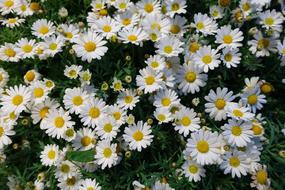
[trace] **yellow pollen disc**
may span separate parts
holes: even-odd
[[[126,3],[120,3],[119,6],[120,9],[126,9],[127,5]]]
[[[145,82],[147,85],[151,85],[155,82],[155,78],[153,76],[149,76],[145,78]]]
[[[224,55],[224,59],[228,62],[231,62],[233,57],[232,54],[228,53]]]
[[[152,12],[153,10],[153,5],[150,3],[146,3],[144,7],[144,10],[148,13]]]
[[[104,129],[105,132],[110,133],[112,131],[113,127],[109,122],[108,124],[104,125],[103,129]]]
[[[92,52],[96,50],[96,44],[95,43],[90,41],[91,42],[86,42],[84,45],[85,50],[88,52]]]
[[[260,126],[256,124],[253,124],[251,131],[252,130],[255,136],[256,135],[261,135],[263,131],[263,128]]]
[[[108,15],[108,11],[105,9],[100,9],[99,13],[101,17],[102,16],[107,16]]]
[[[164,48],[164,52],[168,54],[172,53],[173,49],[171,46],[165,46]]]
[[[220,110],[224,109],[225,105],[226,105],[226,101],[223,99],[218,99],[215,101],[215,105],[218,110]]]
[[[44,94],[44,90],[41,88],[35,88],[33,92],[35,98],[39,98],[43,96]]]
[[[0,82],[2,82],[4,78],[2,74],[0,74]]]
[[[180,26],[178,25],[172,25],[170,29],[170,32],[174,34],[178,34],[181,30]]]
[[[69,39],[71,39],[73,36],[74,35],[70,32],[65,32],[65,37]]]
[[[81,142],[82,146],[87,147],[85,146],[91,145],[89,144],[93,141],[92,140],[89,136],[84,136],[83,138],[82,136]]]
[[[269,17],[265,19],[264,23],[267,25],[272,26],[274,23],[274,19],[271,17]]]
[[[16,53],[12,48],[7,48],[5,51],[5,55],[9,57],[13,57],[17,54]]]
[[[233,115],[237,117],[243,117],[244,113],[243,115],[243,112],[239,111],[241,110],[236,109],[234,110],[233,111]]]
[[[88,187],[87,190],[96,190],[92,187]]]
[[[200,44],[197,42],[193,42],[191,43],[190,43],[189,47],[189,51],[192,53],[196,53],[200,48]]]
[[[8,23],[13,24],[17,22],[17,19],[13,18],[9,18],[8,21]]]
[[[198,171],[198,167],[195,165],[190,165],[188,168],[189,172],[193,174],[196,174]]]
[[[52,160],[55,159],[56,155],[56,152],[54,150],[50,150],[48,153],[48,158]]]
[[[115,119],[115,120],[119,120],[121,117],[121,113],[119,112],[115,112],[114,111],[113,116]]]
[[[263,83],[260,88],[262,92],[263,93],[267,94],[271,92],[272,92],[273,88],[271,84],[269,83]]]
[[[66,184],[69,186],[74,186],[76,182],[76,178],[74,176],[70,178],[69,177],[66,181]]]
[[[19,106],[23,101],[23,96],[21,95],[16,95],[12,98],[12,102],[15,106]]]
[[[135,131],[133,134],[133,138],[135,141],[139,141],[143,140],[144,134],[139,130]]]
[[[56,43],[52,43],[49,45],[49,49],[52,50],[56,50],[58,46]]]
[[[196,28],[199,30],[201,30],[205,28],[204,23],[203,22],[199,22],[196,24]]]
[[[128,36],[128,40],[133,42],[137,40],[137,36],[132,34]]]
[[[15,113],[13,112],[12,111],[9,115],[9,118],[13,120],[15,120],[17,117]]]
[[[9,8],[13,6],[14,5],[14,1],[12,0],[7,0],[4,2],[4,6]]]
[[[20,10],[24,12],[24,11],[28,10],[27,9],[26,5],[21,5],[20,8]]]
[[[231,130],[232,134],[235,136],[240,136],[242,133],[242,128],[239,126],[233,126]]]
[[[44,35],[48,33],[49,32],[49,28],[46,26],[41,26],[39,29],[39,33],[40,33]]]
[[[196,73],[191,71],[188,71],[185,76],[185,80],[190,83],[194,82],[196,79]]]
[[[258,183],[263,185],[267,183],[268,175],[267,171],[263,170],[259,170],[256,174],[256,179]]]
[[[110,158],[112,154],[112,150],[109,148],[105,148],[103,152],[104,157],[109,158]]]
[[[124,99],[125,103],[129,104],[133,101],[133,97],[131,96],[126,96]]]
[[[73,137],[74,135],[74,130],[70,128],[65,131],[65,135],[68,137]]]
[[[96,107],[92,107],[89,111],[89,116],[94,119],[99,117],[100,115],[100,110]]]
[[[75,106],[79,106],[83,104],[83,100],[81,96],[77,96],[73,97],[72,101]]]
[[[268,39],[264,38],[260,40],[259,40],[257,44],[257,48],[260,49],[264,49],[269,47],[270,43],[270,41]]]
[[[77,74],[78,73],[74,70],[70,70],[68,73],[69,76],[71,77],[75,77]]]
[[[209,145],[207,141],[201,140],[199,141],[198,141],[196,146],[197,150],[201,153],[207,153],[209,150]]]
[[[151,25],[151,29],[154,30],[158,29],[156,30],[160,31],[161,27],[159,23],[155,22],[154,21]]]
[[[150,67],[156,68],[160,65],[159,64],[157,61],[153,61],[150,65],[152,66]]]
[[[171,6],[171,10],[174,11],[176,11],[180,9],[180,5],[177,3],[173,3]]]
[[[0,137],[2,137],[4,133],[4,128],[0,126]]]
[[[189,126],[192,122],[190,118],[186,116],[184,116],[181,120],[181,124],[184,126]]]
[[[104,26],[103,26],[102,30],[105,32],[110,32],[112,28],[110,25],[106,25]]]
[[[30,8],[34,11],[38,11],[40,8],[40,4],[36,2],[32,2],[30,5]]]
[[[250,4],[246,2],[247,3],[242,4],[242,9],[243,11],[247,11],[251,8]]]
[[[28,71],[25,75],[26,80],[30,82],[34,80],[35,78],[35,73],[32,71]]]
[[[210,55],[206,55],[202,57],[202,60],[204,64],[210,64],[212,61],[212,56]]]
[[[60,167],[61,172],[66,173],[67,173],[71,170],[70,169],[69,165],[65,164],[61,165],[61,169]]]
[[[219,2],[218,2],[221,7],[226,7],[230,5],[231,1],[232,0],[219,0]]]
[[[63,117],[59,116],[60,117],[56,117],[54,120],[54,123],[55,127],[60,128],[62,128],[64,126],[65,122],[65,119],[64,121]]]
[[[224,43],[227,44],[231,44],[233,41],[233,37],[230,35],[225,35],[223,38]]]
[[[45,107],[43,108],[39,111],[39,115],[41,119],[45,118],[49,110],[49,107]]]
[[[157,117],[158,120],[160,121],[164,121],[166,118],[166,116],[162,114],[159,114]]]
[[[22,50],[26,53],[30,53],[32,51],[33,47],[31,45],[27,44],[22,46]]]
[[[171,102],[170,98],[165,97],[167,98],[162,98],[161,100],[161,104],[166,107],[167,105],[168,107],[171,103]]]
[[[233,158],[232,156],[229,160],[229,165],[236,168],[236,167],[240,166],[240,161],[238,157],[233,156]]]
[[[126,26],[130,24],[131,22],[131,20],[127,18],[123,19],[121,20],[123,21],[121,21],[124,26]]]
[[[256,104],[258,100],[258,96],[254,94],[253,94],[249,96],[248,97],[247,99],[249,104],[251,105],[255,105]]]

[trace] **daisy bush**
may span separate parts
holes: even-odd
[[[251,189],[265,190],[272,189],[285,190],[285,126],[285,85],[285,41],[284,36],[285,5],[283,0],[167,0],[163,1],[153,0],[0,0],[0,189],[21,190],[165,190],[206,189],[212,190]]]

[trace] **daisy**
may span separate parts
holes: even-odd
[[[169,108],[170,106],[180,104],[179,98],[178,97],[175,91],[166,89],[167,90],[162,90],[157,93],[154,98],[154,102],[153,105],[159,108],[160,107]]]
[[[51,80],[44,78],[43,81],[46,87],[51,91],[55,86],[54,82]]]
[[[50,144],[45,146],[43,151],[42,151],[40,156],[42,165],[47,166],[49,166],[56,165],[57,159],[58,161],[59,151],[59,146],[54,144]]]
[[[17,8],[16,6],[14,9],[15,13],[21,17],[25,17],[33,15],[33,13],[34,13],[30,7],[30,6],[29,2],[25,1],[22,1],[18,2]]]
[[[151,125],[150,127],[147,123],[143,123],[143,121],[138,121],[137,124],[134,124],[126,128],[125,128],[123,137],[126,142],[127,143],[128,143],[130,150],[136,150],[140,152],[142,151],[142,148],[145,148],[150,145],[153,140],[154,135],[151,135],[152,130],[151,129]]]
[[[82,109],[89,99],[89,94],[81,88],[69,88],[65,89],[65,94],[63,98],[63,104],[64,102],[65,109],[69,110],[70,113],[80,114]]]
[[[73,175],[73,176],[63,180],[63,179],[59,181],[60,182],[56,185],[61,189],[72,190],[78,190],[81,183],[81,177],[78,175]]]
[[[187,161],[182,165],[183,173],[184,174],[186,178],[187,177],[189,181],[192,181],[197,182],[201,180],[201,178],[206,176],[205,174],[206,170],[200,165],[193,161]]]
[[[217,30],[216,39],[215,43],[220,44],[218,47],[218,49],[222,49],[223,48],[228,47],[232,49],[238,48],[242,46],[242,43],[241,43],[243,40],[244,39],[242,31],[241,31],[237,28],[233,30],[232,30],[230,25],[226,25],[228,26],[223,26],[219,29]]]
[[[245,86],[243,90],[241,91],[245,92],[249,92],[253,90],[258,86],[259,86],[260,80],[259,82],[259,77],[253,77],[249,78],[245,78],[244,80]]]
[[[251,53],[256,55],[256,57],[260,57],[269,56],[270,54],[270,52],[276,52],[276,47],[275,49],[276,43],[276,42],[275,38],[271,37],[272,38],[263,37],[262,33],[261,32],[257,32],[254,36],[254,39],[249,41],[248,42],[249,47],[250,45],[249,51],[250,49]]]
[[[78,171],[76,166],[71,162],[67,160],[65,160],[59,163],[58,164],[55,171],[55,177],[58,179],[63,180],[67,180],[65,179],[70,178],[75,175],[78,175]]]
[[[252,119],[253,119],[254,115],[254,114],[250,112],[249,108],[240,106],[239,104],[235,103],[231,103],[227,108],[227,112],[228,116],[234,119],[238,120],[242,119],[240,120],[248,121]]]
[[[17,50],[19,53],[19,55],[22,59],[27,58],[34,58],[34,57],[36,54],[36,40],[28,40],[27,38],[23,38],[21,39],[16,43],[17,49]]]
[[[63,37],[59,36],[55,37],[57,36],[50,36],[52,37],[47,37],[43,40],[45,41],[41,43],[43,48],[44,53],[48,55],[49,56],[53,57],[59,52],[61,52],[64,45],[64,41],[65,41]]]
[[[43,39],[52,35],[55,33],[55,29],[56,29],[52,22],[45,19],[40,19],[33,23],[33,24],[31,28],[32,30],[32,34],[37,37]]]
[[[163,82],[162,79],[162,73],[157,73],[149,67],[142,69],[139,71],[140,75],[137,75],[136,79],[137,87],[138,85],[140,90],[144,90],[145,93],[151,93],[162,88],[162,86],[161,86]]]
[[[79,58],[80,56],[82,60],[90,63],[92,60],[93,59],[98,59],[100,60],[103,55],[107,52],[108,48],[105,46],[104,46],[107,42],[103,40],[103,37],[98,35],[98,34],[91,31],[88,31],[88,32],[81,35],[81,36],[74,40],[75,44],[72,47]]]
[[[179,39],[173,36],[171,37],[166,37],[161,39],[157,42],[155,44],[155,48],[157,48],[156,53],[166,57],[170,57],[177,56],[183,51],[183,48],[181,47],[183,44]]]
[[[207,74],[203,74],[202,72],[203,72],[201,68],[196,65],[191,63],[189,64],[184,63],[180,68],[177,74],[176,78],[178,85],[178,87],[182,92],[184,94],[192,93],[193,94],[200,91],[200,87],[204,87],[208,78]]]
[[[209,15],[199,13],[194,15],[194,23],[191,23],[191,26],[195,28],[196,28],[197,32],[201,32],[202,34],[206,36],[208,35],[212,35],[216,33],[217,31],[218,26],[217,23],[211,18],[207,16]]]
[[[217,67],[219,66],[220,62],[219,57],[220,59],[220,54],[218,54],[218,50],[211,49],[211,46],[204,46],[200,48],[195,55],[194,60],[196,65],[197,64],[202,70],[207,73],[209,70],[213,70]]]
[[[89,128],[82,128],[76,133],[76,137],[72,142],[72,146],[77,150],[89,150],[95,147],[96,140],[95,133],[96,132]]]
[[[118,10],[118,12],[124,12],[132,5],[133,5],[132,1],[131,3],[130,0],[116,0],[114,4],[115,8],[119,9]]]
[[[160,8],[161,10],[160,4],[158,0],[143,0],[136,3],[136,6],[140,14],[143,16],[151,14],[155,14],[160,13]]]
[[[257,170],[255,171],[254,172],[251,178],[253,180],[250,185],[253,189],[254,187],[259,190],[263,190],[270,189],[271,180],[270,179],[268,175],[267,168],[265,165],[260,165],[259,163]]]
[[[257,6],[251,3],[253,2],[250,0],[241,0],[239,4],[239,6],[243,13],[245,18],[247,18],[250,14],[256,10]]]
[[[151,14],[142,19],[141,24],[141,25],[146,32],[151,36],[151,33],[157,33],[157,35],[163,34],[161,35],[166,35],[169,33],[170,27],[170,19],[166,17],[161,14]],[[156,41],[155,39],[154,41]]]
[[[224,174],[232,173],[231,174],[233,179],[236,175],[239,179],[241,176],[242,175],[247,175],[248,170],[249,166],[248,159],[247,161],[247,157],[245,154],[236,151],[227,153],[223,156],[223,160],[221,164],[220,163],[220,168],[224,170]]]
[[[79,190],[101,190],[101,187],[99,183],[97,183],[96,179],[92,179],[94,180],[88,178],[86,179],[85,179],[81,181],[81,186],[80,184]]]
[[[6,15],[12,12],[14,12],[14,9],[16,4],[16,0],[0,0],[0,11],[2,15]]]
[[[5,87],[7,83],[9,80],[9,76],[8,72],[7,72],[2,68],[0,68],[0,88],[1,88]]]
[[[168,108],[157,108],[154,112],[154,114],[153,112],[155,118],[158,120],[159,124],[166,123],[167,123],[172,120],[173,120],[172,115]]]
[[[7,26],[5,27],[13,28],[17,26],[21,26],[19,25],[25,22],[25,19],[20,18],[16,17],[12,17],[7,19],[2,20],[2,25]]]
[[[71,116],[68,115],[70,114],[62,109],[64,108],[58,108],[60,109],[55,109],[51,112],[48,113],[46,117],[42,122],[44,123],[40,126],[42,130],[46,130],[45,132],[50,136],[53,138],[57,138],[58,139],[62,138],[64,133],[68,128],[72,127],[75,123],[76,122],[71,121]]]
[[[133,27],[138,23],[140,19],[138,14],[133,12],[129,10],[128,10],[124,12],[116,15],[115,18],[115,20],[119,22],[121,27]]]
[[[243,147],[247,145],[248,142],[250,142],[252,137],[253,137],[253,133],[251,129],[252,127],[251,123],[247,122],[244,122],[240,120],[239,121],[235,120],[229,120],[228,124],[223,125],[225,126],[220,127],[224,130],[222,134],[223,134],[224,138],[228,141],[229,144],[235,145],[239,147]]]
[[[167,11],[166,14],[167,15],[171,16],[169,17],[174,17],[175,14],[182,14],[186,13],[186,6],[187,8],[186,1],[184,0],[166,0],[165,2]]]
[[[91,80],[92,76],[92,74],[89,70],[88,68],[87,70],[81,71],[79,73],[80,79],[79,77],[82,86],[86,85],[90,85]]]
[[[224,15],[224,11],[220,6],[212,5],[214,6],[210,6],[210,13],[211,17],[212,17],[216,20],[222,18]]]
[[[240,64],[241,58],[241,53],[239,53],[239,49],[232,49],[228,47],[224,49],[223,48],[222,56],[221,54],[221,59],[226,67],[229,68],[233,67],[237,67],[238,64]]]
[[[114,79],[112,83],[111,88],[116,92],[123,91],[124,89],[122,83],[123,82],[115,77],[114,78]]]
[[[26,84],[30,84],[34,82],[39,80],[40,78],[40,73],[37,72],[37,71],[33,69],[34,70],[31,70],[27,71],[25,75],[24,76],[24,81]]]
[[[187,27],[186,25],[187,21],[188,20],[184,17],[177,15],[171,20],[171,22],[170,33],[174,35],[181,36],[183,36],[186,31]]]
[[[44,85],[42,81],[36,81],[30,85],[30,88],[29,86],[32,96],[32,101],[36,104],[42,103],[48,96],[48,90],[46,86]]]
[[[116,152],[117,144],[113,144],[109,141],[108,140],[104,140],[97,143],[99,144],[96,147],[96,153],[95,157],[97,164],[101,166],[102,170],[103,169],[107,167],[109,168],[116,164],[116,163],[118,160],[118,156]]]
[[[266,30],[271,29],[278,32],[281,32],[283,27],[282,26],[283,21],[284,23],[284,18],[282,14],[283,13],[277,12],[277,11],[273,9],[274,10],[268,10],[259,13],[260,23]]]
[[[152,190],[176,190],[172,188],[171,188],[169,184],[165,182],[156,181],[152,187]]]
[[[191,133],[191,138],[188,139],[186,152],[190,152],[192,159],[197,162],[197,164],[205,165],[212,164],[216,162],[217,162],[220,157],[221,151],[220,149],[221,143],[217,132],[213,132],[201,130]]]
[[[194,109],[190,109],[186,107],[182,107],[176,114],[175,112],[175,117],[174,115],[176,121],[174,125],[175,125],[175,128],[173,128],[185,137],[187,137],[188,136],[190,132],[197,131],[200,127],[200,119],[197,115],[195,111],[194,113]]]
[[[79,37],[79,33],[80,33],[78,28],[74,25],[70,24],[69,25],[65,24],[62,24],[58,26],[61,27],[63,31],[61,34],[64,39],[71,42],[75,42],[73,41]]]
[[[154,70],[157,71],[162,71],[166,66],[166,64],[165,60],[162,56],[158,55],[153,55],[153,56],[151,55],[145,62],[146,64]]]
[[[206,97],[205,95],[205,99],[207,102],[205,105],[205,112],[209,114],[212,119],[213,117],[215,121],[219,121],[224,120],[227,118],[227,108],[230,103],[235,99],[235,96],[233,96],[233,92],[232,91],[228,91],[228,89],[226,88],[220,89],[222,88],[218,87],[215,92],[212,90],[210,90],[210,92]]]
[[[120,126],[126,122],[126,110],[122,109],[121,108],[119,105],[115,104],[116,105],[112,105],[108,107],[108,113],[111,117],[115,119],[116,123]]]
[[[116,136],[119,131],[119,126],[116,122],[116,121],[113,117],[109,116],[105,118],[105,119],[100,122],[96,128],[97,135],[98,134],[101,138],[102,139],[106,139],[111,141],[112,139],[116,137]]]
[[[0,149],[3,149],[5,145],[8,145],[12,143],[12,139],[11,141],[10,136],[12,136],[16,134],[17,133],[13,130],[13,126],[12,125],[8,125],[1,117],[0,122]]]
[[[89,126],[87,127],[93,126],[91,127],[95,128],[95,125],[99,125],[97,124],[106,117],[107,113],[107,108],[106,104],[102,99],[96,98],[91,98],[82,108],[80,113],[81,121],[82,122],[84,126]]]
[[[263,104],[265,104],[267,102],[265,98],[266,98],[266,96],[262,94],[259,88],[256,88],[252,90],[244,93],[241,96],[241,100],[243,104],[244,105],[250,108],[250,110],[254,113],[256,113],[257,110],[261,110],[263,108]]]
[[[128,109],[133,110],[133,109],[139,101],[139,97],[137,96],[135,91],[134,90],[130,90],[128,89],[126,90],[121,92],[118,96],[117,104],[124,109]]]
[[[103,34],[101,35],[107,38],[105,39],[110,39],[111,37],[116,36],[118,31],[119,31],[121,27],[120,26],[117,22],[117,21],[108,16],[107,17],[103,17],[97,20],[91,27],[97,32]]]
[[[19,114],[23,111],[26,110],[26,107],[30,101],[31,97],[31,94],[29,90],[26,86],[20,85],[18,86],[11,87],[8,89],[6,89],[6,94],[3,95],[0,100],[1,100],[0,105],[2,105],[2,106],[1,110],[5,112],[16,112],[14,113]]]
[[[82,70],[82,66],[80,65],[75,65],[67,66],[66,64],[65,68],[64,73],[65,76],[71,79],[76,79],[81,71]]]
[[[0,48],[0,60],[10,62],[18,62],[20,58],[20,56],[18,52],[16,50],[16,45],[10,43],[6,43],[5,41],[4,45],[1,45]]]
[[[117,37],[125,43],[131,43],[137,45],[144,40],[148,39],[147,38],[147,35],[144,30],[140,29],[142,28],[134,27],[125,27],[118,33],[119,37]]]

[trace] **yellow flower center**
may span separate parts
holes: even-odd
[[[119,6],[120,9],[126,9],[127,5],[126,3],[120,3]]]
[[[257,103],[258,97],[256,94],[253,94],[249,96],[248,97],[247,99],[249,104],[251,105],[255,105]]]
[[[172,25],[170,31],[170,32],[174,34],[178,34],[181,30],[180,26],[178,25]]]
[[[11,120],[15,120],[17,117],[15,113],[13,112],[12,111],[9,115],[9,117]]]
[[[257,48],[260,49],[264,49],[269,47],[270,43],[270,41],[268,39],[264,38],[260,40],[259,40],[257,44]]]
[[[153,61],[153,63],[152,61],[150,65],[152,66],[150,67],[156,68],[160,65],[159,64],[157,61]]]
[[[27,44],[22,46],[22,50],[26,53],[30,53],[31,52],[33,48],[30,44]]]
[[[226,105],[226,101],[223,99],[218,99],[215,101],[215,105],[218,110],[220,110],[224,109],[225,105]]]
[[[202,57],[202,60],[204,64],[210,64],[212,61],[212,56],[210,55],[206,55]]]
[[[121,113],[119,112],[115,112],[114,111],[113,116],[115,119],[115,120],[119,120],[121,117]]]
[[[109,122],[108,124],[104,125],[104,128],[103,128],[105,132],[110,133],[112,131],[113,127]]]
[[[124,99],[125,103],[129,104],[133,101],[133,97],[131,96],[126,96]]]
[[[47,85],[45,86],[49,88],[53,87],[54,83],[52,81],[48,80],[49,81],[46,81],[45,85]]]
[[[55,159],[56,155],[56,152],[54,150],[50,150],[48,153],[48,158],[52,160]]]
[[[269,18],[266,18],[264,22],[265,22],[265,24],[270,26],[274,24],[274,19],[271,17],[267,17]]]
[[[117,90],[121,90],[122,88],[122,83],[120,82],[116,82],[114,85],[114,89]]]
[[[7,0],[4,2],[4,6],[9,8],[13,6],[14,5],[14,1],[12,0]]]
[[[239,166],[240,166],[240,161],[238,157],[234,156],[230,158],[229,161],[229,165],[235,168]]]
[[[228,62],[231,62],[233,57],[232,54],[228,53],[224,55],[224,59]]]
[[[55,50],[57,49],[58,45],[56,43],[52,43],[49,45],[49,49],[54,51]]]
[[[77,96],[73,97],[72,101],[75,106],[79,106],[83,104],[83,100],[81,96]]]
[[[45,107],[43,108],[39,111],[39,115],[41,119],[45,118],[49,110],[49,107]]]
[[[108,15],[108,11],[105,9],[100,9],[99,13],[101,17],[102,16],[107,16]]]
[[[92,52],[96,50],[96,44],[95,43],[90,41],[91,42],[86,42],[84,45],[85,50],[88,52]]]
[[[242,128],[239,126],[233,126],[231,130],[232,134],[235,136],[240,136],[242,133]]]
[[[122,24],[125,26],[129,25],[131,22],[132,21],[128,18],[124,18],[126,19],[122,19]]]
[[[0,72],[0,84],[2,82],[4,78],[2,74]]]
[[[195,165],[190,165],[188,168],[189,172],[193,174],[196,174],[198,171],[198,167]]]
[[[38,11],[40,8],[40,4],[36,2],[32,2],[30,5],[30,8],[34,11]]]
[[[227,44],[231,44],[233,41],[233,37],[230,35],[225,35],[223,38],[224,43]]]
[[[137,40],[137,36],[132,34],[128,36],[128,40],[133,42]]]
[[[153,76],[149,76],[145,78],[145,82],[147,85],[151,85],[155,82],[155,78]]]
[[[105,148],[103,152],[104,157],[109,158],[110,158],[112,154],[112,150],[109,148]]]
[[[180,6],[178,3],[173,3],[171,6],[171,10],[174,11],[175,11],[179,10]]]
[[[263,93],[267,94],[271,92],[273,89],[272,85],[269,83],[263,83],[260,88],[262,92]]]
[[[161,104],[164,106],[168,106],[172,103],[171,102],[170,98],[169,98],[165,97],[167,98],[162,98],[161,100]]]
[[[62,171],[60,172],[67,173],[70,171],[70,166],[66,164],[62,164],[60,170]]]
[[[110,25],[106,25],[104,26],[103,26],[102,30],[105,32],[110,32],[112,28]]]
[[[8,21],[8,23],[12,24],[16,23],[17,19],[15,18],[9,18]]]
[[[157,117],[158,120],[160,121],[164,121],[166,118],[167,117],[163,114],[159,114]]]
[[[28,10],[27,9],[26,5],[21,5],[20,8],[20,10],[24,12],[24,11]]]
[[[65,131],[65,135],[68,137],[73,137],[74,135],[74,130],[70,128]]]
[[[12,102],[15,106],[19,106],[23,101],[23,96],[21,95],[15,95],[12,100]]]
[[[197,150],[201,153],[207,153],[209,150],[209,146],[208,142],[204,140],[199,140],[201,141],[198,141],[196,146]]]
[[[196,24],[196,28],[199,30],[201,30],[205,28],[204,23],[203,22],[199,22]]]
[[[164,48],[164,52],[168,54],[172,53],[173,49],[172,46],[165,46]]]
[[[66,182],[67,185],[70,186],[74,186],[76,182],[76,179],[73,175],[72,177],[67,179]]]
[[[267,171],[263,170],[259,170],[256,175],[256,179],[259,184],[263,184],[263,185],[267,183],[268,174]]]
[[[143,140],[144,134],[139,130],[135,131],[133,134],[133,138],[135,141],[139,141]]]
[[[193,42],[191,43],[190,43],[189,47],[189,51],[192,53],[196,53],[200,48],[200,44],[197,42]]]
[[[62,118],[64,117],[58,116],[60,117],[56,117],[54,121],[54,123],[55,127],[60,128],[62,128],[64,126],[65,122],[66,121]]]
[[[94,188],[92,187],[88,187],[87,190],[94,190]]]
[[[237,117],[243,117],[244,113],[243,115],[243,112],[238,109],[234,109],[236,110],[233,110],[233,115]]]
[[[82,146],[87,147],[85,146],[89,146],[92,141],[92,139],[88,136],[84,136],[83,138],[82,136],[81,142]]]
[[[39,33],[44,35],[48,33],[49,32],[49,28],[46,26],[41,26],[39,29]]]
[[[248,11],[251,7],[249,3],[247,1],[246,3],[242,4],[242,10],[244,11]]]
[[[89,111],[89,116],[94,119],[94,118],[98,118],[100,115],[100,110],[96,107],[92,107]]]
[[[191,71],[188,71],[185,76],[185,80],[190,83],[194,82],[196,79],[196,73]]]
[[[152,12],[153,10],[153,5],[150,3],[146,3],[144,7],[144,10],[148,13]]]
[[[9,57],[13,57],[17,54],[16,53],[12,48],[7,48],[5,51],[5,55]]]
[[[35,78],[35,73],[32,71],[28,71],[25,75],[26,80],[30,82],[34,80]]]
[[[229,0],[219,0],[219,5],[222,7],[226,7],[230,5],[231,1]]]
[[[33,92],[35,98],[39,98],[43,96],[44,94],[44,90],[41,88],[35,88]]]
[[[155,22],[154,21],[151,25],[151,29],[154,30],[158,29],[156,30],[160,31],[161,29],[161,27],[159,23]]]
[[[263,128],[260,126],[256,124],[253,124],[251,131],[252,130],[255,136],[256,135],[261,135],[263,131]]]
[[[4,133],[4,129],[1,125],[0,127],[0,137],[2,137]]]
[[[78,73],[74,70],[70,70],[68,73],[69,76],[71,77],[75,77],[77,74]]]
[[[184,116],[181,120],[181,124],[184,126],[189,126],[192,122],[190,118],[186,116]]]

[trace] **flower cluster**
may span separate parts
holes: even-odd
[[[234,4],[229,0],[219,0],[218,4],[210,6],[205,14],[196,10],[190,18],[186,0],[144,0],[133,2],[129,0],[92,0],[84,19],[79,23],[68,19],[68,10],[62,7],[57,13],[62,20],[58,23],[45,16],[44,6],[49,0],[39,3],[26,0],[0,0],[1,24],[10,30],[17,29],[30,22],[29,30],[13,42],[5,42],[0,45],[0,59],[6,67],[25,62],[49,62],[48,68],[53,66],[52,60],[69,61],[60,72],[62,76],[46,77],[46,73],[37,67],[45,67],[40,64],[31,69],[24,71],[19,83],[13,83],[15,76],[8,73],[8,69],[0,68],[0,146],[1,158],[6,159],[5,151],[13,142],[21,117],[30,118],[33,128],[38,128],[45,140],[38,155],[42,167],[52,171],[58,188],[69,190],[101,190],[100,180],[87,177],[83,172],[101,172],[122,164],[133,151],[142,155],[146,149],[150,149],[157,137],[155,131],[160,130],[159,126],[172,129],[184,143],[179,153],[184,161],[176,169],[176,177],[183,177],[190,182],[197,182],[207,176],[207,167],[214,164],[226,175],[237,178],[248,175],[252,176],[251,186],[261,190],[270,188],[271,184],[266,165],[262,164],[262,152],[267,141],[265,130],[266,121],[261,113],[274,87],[261,76],[243,76],[244,83],[238,88],[221,84],[212,84],[216,74],[221,70],[234,75],[234,69],[238,69],[249,56],[258,61],[270,56],[277,57],[281,66],[285,66],[284,12],[284,2],[280,1],[276,9],[270,9],[270,0],[241,0]],[[97,65],[106,57],[119,55],[127,47],[141,52],[141,48],[149,48],[150,53],[144,56],[141,66],[133,64],[124,79],[120,73],[126,71],[118,65],[118,71],[111,71],[114,75],[110,83],[105,82],[98,88],[98,81],[94,80],[94,68],[103,69]],[[156,179],[152,184],[139,183],[142,179],[136,178],[131,185],[135,189],[147,189],[149,185],[154,190],[163,189],[168,190],[175,189],[165,180]],[[36,190],[51,187],[45,178],[43,173],[39,173],[38,178],[32,183]],[[91,154],[92,159],[85,162],[72,159],[71,154]],[[16,176],[10,175],[7,184],[10,189],[16,189],[20,186]],[[127,58],[123,57],[126,64],[136,59],[129,52]],[[229,16],[230,21],[225,20]]]

